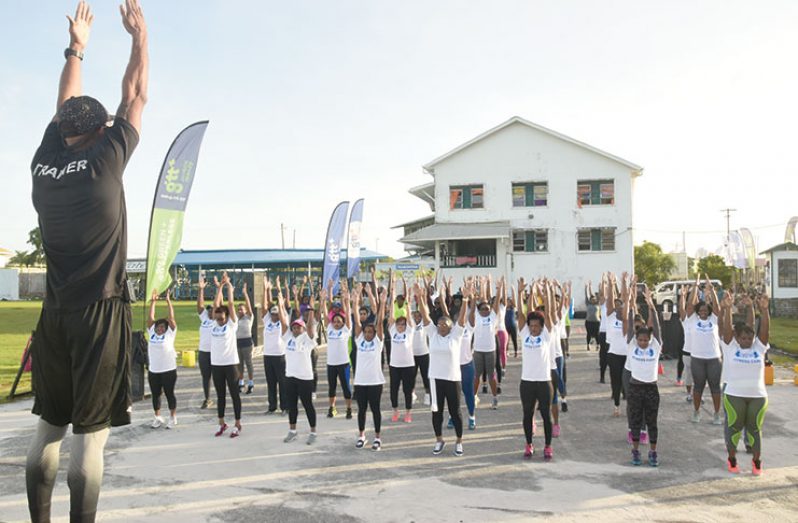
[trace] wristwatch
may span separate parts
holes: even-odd
[[[84,53],[80,51],[78,51],[68,47],[64,51],[64,55],[65,59],[67,59],[71,56],[75,56],[76,57],[82,61],[84,58]]]

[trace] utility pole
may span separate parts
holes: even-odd
[[[282,248],[284,251],[285,247],[285,234],[284,236],[285,228],[285,224],[281,222],[280,226],[281,238],[281,242]]]

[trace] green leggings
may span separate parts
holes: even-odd
[[[761,432],[768,403],[768,397],[740,397],[724,394],[723,398],[726,416],[725,439],[728,451],[736,450],[743,430],[745,428],[747,440],[747,445],[751,446],[755,455],[759,455],[761,451]]]

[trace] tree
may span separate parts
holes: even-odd
[[[40,229],[37,227],[29,232],[29,238],[27,243],[33,247],[33,251],[15,251],[16,253],[8,262],[7,266],[27,267],[44,265],[45,261]]]
[[[711,279],[715,279],[720,280],[725,288],[729,287],[732,281],[732,277],[735,269],[726,265],[724,258],[718,255],[712,254],[699,260],[697,265],[697,269],[702,278],[705,274]]]
[[[635,272],[640,282],[646,283],[649,287],[653,287],[662,281],[668,279],[672,271],[676,268],[676,264],[672,257],[662,251],[661,247],[657,244],[645,241],[642,245],[634,246],[634,256]]]

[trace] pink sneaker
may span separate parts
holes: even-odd
[[[553,458],[553,450],[550,446],[546,446],[545,448],[544,446],[544,461],[551,461]]]
[[[552,437],[556,437],[555,438],[560,436],[560,428],[559,424],[554,424],[552,428]]]
[[[391,420],[393,421],[391,422],[398,422],[400,416],[398,411],[395,411],[392,416]]]
[[[225,424],[219,426],[219,428],[215,434],[216,437],[222,436],[227,429],[229,427],[228,426],[225,422]]]
[[[646,431],[642,431],[640,435],[640,444],[646,445],[649,443],[648,434]]]
[[[633,443],[632,435],[632,431],[630,430],[628,430],[627,435],[627,443],[630,445],[634,444]]]
[[[411,423],[412,421],[412,416],[410,412],[408,412],[404,417],[404,422],[407,423]]]
[[[525,445],[524,459],[531,459],[531,458],[534,453],[534,447],[530,444]]]

